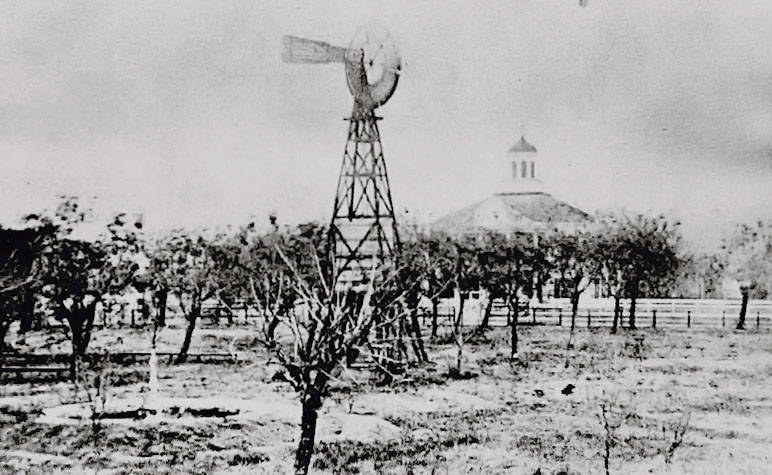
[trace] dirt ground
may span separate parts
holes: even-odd
[[[739,332],[712,330],[623,332],[613,336],[605,329],[577,331],[571,349],[567,351],[568,330],[548,327],[523,327],[519,362],[509,363],[507,329],[494,329],[466,346],[463,378],[448,378],[448,369],[455,361],[455,346],[441,340],[428,344],[432,364],[411,368],[390,387],[377,387],[366,382],[369,374],[356,372],[337,384],[320,414],[317,449],[312,465],[313,473],[502,473],[545,474],[604,473],[604,451],[608,444],[610,473],[668,473],[745,474],[768,473],[772,455],[772,334],[768,330]],[[282,473],[291,470],[300,413],[298,401],[288,385],[271,380],[279,369],[262,353],[253,351],[249,327],[200,329],[192,351],[236,351],[243,360],[239,363],[162,365],[159,374],[160,395],[154,403],[162,415],[141,420],[122,419],[96,425],[72,418],[89,410],[83,403],[85,387],[67,383],[7,384],[0,387],[0,473]],[[136,408],[148,403],[147,366],[109,368],[107,412]],[[98,334],[93,349],[146,351],[147,334],[136,330],[110,330]],[[172,328],[161,335],[161,351],[174,349],[182,330]],[[33,335],[24,341],[30,348],[51,336]],[[601,418],[605,406],[607,430]]]

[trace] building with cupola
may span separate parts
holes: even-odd
[[[451,233],[474,233],[490,230],[506,233],[529,233],[554,229],[570,230],[590,220],[589,215],[583,211],[554,197],[545,191],[545,184],[540,178],[543,166],[537,147],[528,142],[522,135],[519,140],[507,150],[505,156],[497,162],[498,176],[503,177],[498,183],[492,184],[494,192],[486,199],[449,213],[433,223],[431,228]]]
[[[545,164],[541,158],[538,149],[521,136],[497,162],[497,176],[502,177],[497,183],[490,183],[493,193],[483,200],[449,213],[432,223],[431,229],[455,235],[463,234],[472,235],[489,231],[494,231],[506,234],[520,233],[536,236],[543,232],[558,230],[570,232],[591,222],[589,214],[578,208],[556,198],[547,192],[547,187],[541,178]],[[559,275],[549,281],[541,284],[539,296],[552,297],[562,297]],[[587,294],[594,297],[601,297],[603,290],[597,281],[593,281]],[[472,292],[472,300],[486,292]]]

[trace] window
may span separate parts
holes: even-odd
[[[531,163],[531,178],[534,179],[535,177],[535,165],[533,161]]]
[[[527,178],[527,163],[526,161],[522,161],[521,164],[521,174],[522,178]]]
[[[515,180],[517,177],[517,163],[518,162],[514,161],[512,163],[512,175]]]

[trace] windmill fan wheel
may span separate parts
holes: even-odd
[[[348,86],[357,104],[366,110],[372,110],[386,103],[395,91],[401,71],[401,59],[389,32],[385,29],[377,25],[368,25],[362,27],[356,32],[349,46],[345,63]]]

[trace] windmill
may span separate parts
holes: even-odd
[[[356,286],[368,280],[370,271],[395,251],[400,244],[378,123],[381,118],[375,115],[375,109],[385,104],[395,91],[401,71],[401,59],[389,34],[385,29],[372,25],[358,29],[348,48],[335,46],[322,42],[291,36],[284,36],[282,58],[286,63],[343,63],[349,90],[354,98],[353,110],[348,120],[348,132],[328,236],[328,244],[333,264],[333,281],[339,285]]]

